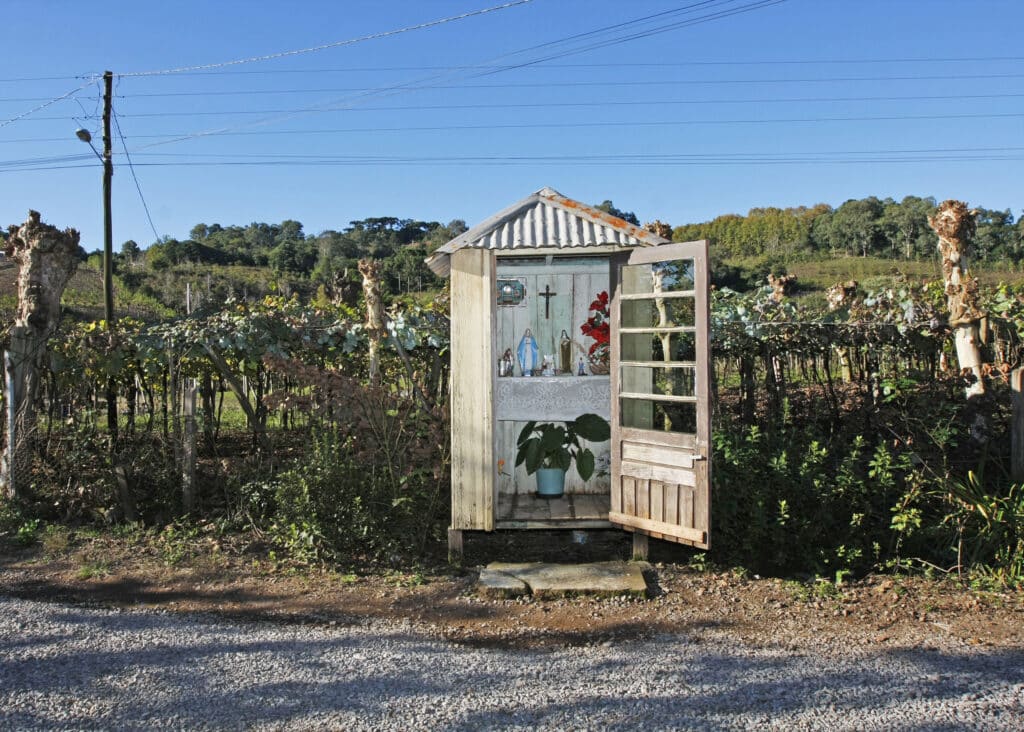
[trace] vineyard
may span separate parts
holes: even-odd
[[[374,335],[359,312],[345,306],[315,307],[279,295],[255,302],[233,302],[213,314],[147,324],[122,318],[111,333],[99,321],[69,325],[51,339],[39,396],[40,421],[30,436],[33,459],[21,479],[23,499],[5,508],[7,524],[30,535],[35,521],[98,525],[138,522],[157,531],[199,521],[216,522],[225,530],[254,532],[295,562],[346,562],[356,558],[437,553],[448,520],[447,309],[444,297],[425,308],[396,304],[388,311],[377,379],[370,379],[368,354]],[[1021,363],[1024,297],[1004,286],[985,292],[987,393],[967,401],[964,378],[955,371],[941,285],[898,283],[877,293],[839,288],[825,309],[797,303],[768,288],[742,295],[725,288],[714,293],[712,319],[714,374],[714,560],[766,573],[842,576],[885,568],[950,573],[991,583],[1014,584],[1024,575],[1024,495],[1009,475],[1009,366]],[[112,382],[118,398],[116,434],[107,428],[104,395]]]

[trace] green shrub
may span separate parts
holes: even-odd
[[[865,571],[877,561],[877,545],[886,545],[890,505],[907,465],[905,457],[893,455],[883,443],[870,451],[859,434],[847,442],[834,438],[826,442],[816,425],[799,426],[791,424],[766,432],[755,426],[728,425],[714,432],[713,502],[714,549],[720,560],[741,565],[763,574],[833,574],[839,570]]]
[[[1004,476],[1006,436],[1005,394],[997,391],[980,403],[967,403],[941,382],[889,382],[880,401],[863,392],[850,394],[838,428],[819,410],[815,416],[813,394],[800,395],[799,419],[786,418],[748,426],[724,408],[713,435],[713,557],[717,562],[746,566],[759,573],[832,577],[872,570],[923,567],[1003,586],[1018,586],[1024,581],[1024,486],[1011,484]],[[978,419],[989,426],[986,440],[977,440],[971,432]],[[987,477],[976,467],[990,466]]]
[[[38,536],[41,523],[38,519],[29,519],[19,526],[16,533],[16,541],[23,546],[30,546],[36,543]]]
[[[19,502],[7,500],[1,500],[0,505],[0,536],[7,536],[21,546],[30,546],[37,541],[41,526],[40,520],[31,516],[28,512],[26,506]]]
[[[351,439],[343,439],[335,432],[325,431],[313,440],[308,452],[273,481],[252,483],[244,489],[250,503],[250,515],[264,522],[276,544],[285,549],[293,560],[305,563],[346,560],[360,556],[377,557],[421,552],[427,539],[440,537],[441,528],[439,508],[448,508],[439,493],[438,483],[429,472],[415,470],[397,477],[387,464],[366,461],[366,455],[358,453]]]

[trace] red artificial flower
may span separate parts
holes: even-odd
[[[592,360],[598,360],[605,363],[608,358],[608,346],[610,339],[610,328],[608,320],[609,314],[609,296],[607,291],[601,291],[590,305],[589,309],[593,313],[581,327],[582,333],[594,340],[588,352]]]

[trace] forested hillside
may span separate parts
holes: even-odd
[[[935,210],[936,199],[908,196],[899,201],[870,196],[863,199],[851,199],[836,208],[823,204],[785,208],[752,208],[746,216],[726,213],[708,222],[678,225],[673,229],[673,238],[678,241],[708,238],[714,240],[718,257],[743,257],[769,255],[835,255],[878,256],[903,259],[926,258],[933,256],[935,239],[926,219]],[[1018,262],[1024,254],[1024,221],[1015,223],[1013,214],[1009,209],[1001,211],[978,207],[975,260],[983,262],[997,260]]]
[[[278,223],[253,222],[245,226],[199,223],[192,228],[187,239],[164,238],[144,250],[134,241],[125,241],[115,261],[115,270],[127,289],[150,296],[179,311],[189,307],[217,306],[229,297],[247,299],[272,293],[297,294],[304,300],[356,301],[359,278],[355,265],[361,257],[382,260],[384,286],[391,295],[437,289],[441,284],[424,264],[425,257],[438,246],[466,230],[465,222],[456,219],[447,225],[386,216],[353,221],[342,230],[328,230],[315,234],[306,234],[300,221],[288,220]],[[98,251],[89,255],[90,262],[98,267],[101,261]]]
[[[299,220],[243,224],[196,223],[186,239],[165,238],[143,249],[134,241],[123,242],[114,266],[124,293],[153,300],[180,313],[188,309],[217,307],[229,297],[248,299],[274,293],[299,296],[304,301],[356,303],[359,293],[358,259],[370,258],[382,261],[383,285],[389,296],[435,290],[443,284],[424,265],[424,258],[437,247],[468,229],[465,222],[458,218],[447,223],[386,216],[354,220],[341,229],[308,234]],[[706,222],[676,224],[672,230],[674,240],[712,239],[715,283],[740,290],[763,285],[765,274],[801,267],[800,280],[804,288],[821,289],[843,279],[862,277],[887,268],[886,261],[931,263],[935,259],[934,236],[926,223],[937,202],[931,197],[907,196],[900,201],[871,197],[849,200],[836,208],[824,203],[787,208],[752,208],[746,215],[724,214]],[[991,210],[979,206],[973,265],[980,272],[997,268],[1001,275],[1017,268],[1024,256],[1024,219],[1017,221],[1011,210]],[[815,275],[805,276],[807,263],[839,257],[850,262],[846,270],[832,262],[821,275],[831,282],[815,282]],[[640,223],[635,215],[606,200],[596,207],[635,223]],[[88,258],[98,270],[102,259],[95,251]]]

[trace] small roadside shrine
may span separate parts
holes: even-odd
[[[502,529],[578,529],[619,527],[634,533],[634,555],[646,555],[647,536],[708,548],[710,447],[707,242],[675,243],[546,187],[502,211],[439,248],[426,262],[435,273],[451,278],[451,329],[452,521],[449,533],[449,553],[461,556],[463,532]],[[577,457],[566,472],[564,493],[556,497],[539,497],[536,476],[527,472],[531,459],[516,465],[519,438],[528,424],[563,426],[587,413],[610,421],[610,441],[581,444],[595,459]]]

